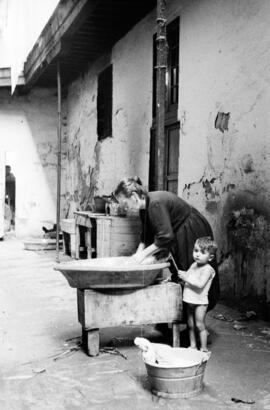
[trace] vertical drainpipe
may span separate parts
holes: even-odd
[[[61,82],[60,63],[58,59],[57,64],[57,84],[58,106],[58,116],[57,133],[58,141],[57,164],[57,198],[56,221],[56,228],[57,226],[56,233],[56,262],[60,262],[59,257],[59,244],[60,222],[60,212],[61,190]]]
[[[155,147],[156,151],[155,156],[156,159],[155,164],[155,172],[156,178],[155,185],[158,190],[164,190],[165,157],[165,108],[166,86],[167,55],[166,25],[166,0],[157,0],[157,28],[156,47],[157,53],[156,80],[156,140]]]

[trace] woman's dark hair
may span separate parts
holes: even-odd
[[[145,195],[147,194],[147,190],[143,187],[140,178],[136,176],[137,177],[130,178],[126,178],[121,181],[120,182],[114,192],[115,198],[119,195],[123,195],[127,197],[128,198],[130,198],[134,192],[138,194],[140,198]]]

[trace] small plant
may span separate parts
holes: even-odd
[[[243,250],[255,253],[259,250],[264,249],[269,246],[270,240],[270,233],[269,226],[268,222],[264,216],[259,214],[253,209],[245,207],[239,210],[236,210],[231,213],[231,217],[227,225],[229,236],[234,246]]]

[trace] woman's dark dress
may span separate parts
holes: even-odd
[[[164,191],[156,191],[148,193],[146,200],[146,209],[140,211],[140,215],[142,222],[142,231],[141,240],[147,247],[153,243],[158,247],[164,249],[167,253],[171,251],[179,269],[186,271],[193,262],[193,249],[195,241],[200,237],[207,236],[213,237],[213,232],[207,220],[198,211],[176,195],[170,192]],[[218,270],[216,260],[210,262],[216,273],[209,291],[209,303],[208,310],[213,309],[219,298],[219,281]]]

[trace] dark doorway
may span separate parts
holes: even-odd
[[[6,174],[5,175],[5,219],[6,227],[9,223],[10,225],[10,229],[15,227],[15,223],[16,201],[16,179],[13,173],[10,165],[6,165],[5,170]]]

